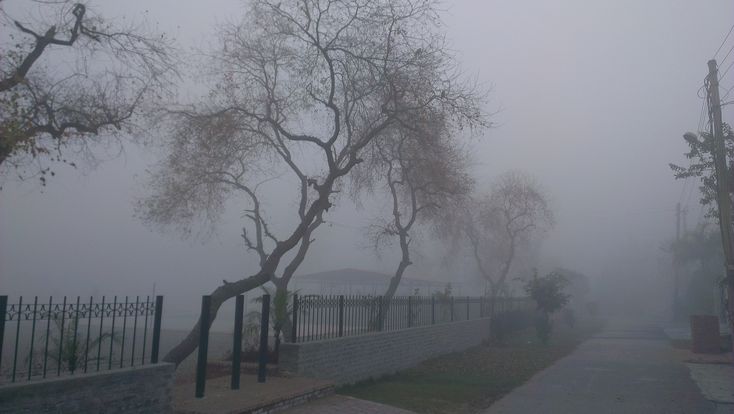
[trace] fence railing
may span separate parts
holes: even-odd
[[[488,317],[512,311],[534,309],[533,301],[527,298],[498,298],[494,300],[486,297],[444,297],[400,296],[387,300],[380,296],[333,296],[311,295],[302,296],[294,295],[291,316],[291,341],[296,342],[306,342],[348,336],[354,336],[372,332],[392,331],[415,327]]]
[[[51,297],[47,300],[36,297],[27,302],[21,296],[16,303],[8,303],[8,296],[0,296],[0,383],[75,374],[81,372],[100,371],[158,362],[163,297],[115,297],[111,299],[104,297],[97,301],[91,296],[88,301],[81,298],[56,300]]]

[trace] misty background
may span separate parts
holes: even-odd
[[[670,255],[660,248],[675,235],[675,204],[681,202],[690,229],[704,217],[698,202],[697,182],[675,181],[667,163],[688,164],[682,155],[687,149],[681,134],[698,129],[703,99],[698,96],[710,59],[731,25],[734,3],[727,1],[581,1],[532,2],[463,0],[444,3],[447,36],[466,72],[491,90],[488,111],[498,111],[492,120],[496,126],[471,142],[478,188],[485,189],[498,174],[509,169],[525,170],[536,177],[550,197],[557,224],[544,238],[536,261],[541,270],[561,266],[589,275],[593,291],[613,307],[625,302],[628,309],[664,313],[671,293]],[[258,259],[247,252],[241,240],[242,210],[233,203],[211,237],[183,239],[174,233],[162,233],[147,228],[134,215],[133,202],[145,194],[147,171],[159,158],[154,136],[148,145],[125,145],[123,154],[92,168],[60,166],[46,188],[33,179],[22,181],[6,179],[0,192],[0,289],[7,295],[148,295],[165,294],[165,316],[186,319],[183,329],[196,317],[201,295],[210,292],[222,279],[235,280],[250,274]],[[185,53],[208,49],[216,43],[216,25],[242,15],[239,1],[172,1],[96,1],[90,6],[111,19],[146,19],[174,38]],[[393,274],[398,258],[388,252],[376,256],[363,233],[376,208],[370,202],[360,209],[344,195],[328,213],[298,274],[352,268]],[[477,276],[469,261],[443,266],[441,244],[425,242],[405,277],[450,282],[469,291]],[[286,191],[265,194],[268,216],[277,220],[293,202]],[[197,95],[195,73],[185,73],[182,97]],[[722,94],[734,85],[734,71],[722,83]],[[723,120],[731,123],[734,107],[723,107]]]

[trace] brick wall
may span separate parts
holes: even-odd
[[[171,413],[171,390],[173,383],[174,364],[156,364],[147,366],[128,368],[103,372],[70,376],[44,380],[0,386],[0,414],[18,413],[39,414],[67,414],[130,413],[134,414],[151,413]]]
[[[490,337],[489,318],[484,318],[408,329],[391,332],[383,332],[364,335],[304,343],[286,343],[281,345],[279,363],[280,368],[297,375],[331,380],[339,384],[346,384],[390,374],[415,365],[427,359],[447,353],[462,351],[477,345]]]

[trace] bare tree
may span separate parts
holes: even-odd
[[[48,165],[51,161],[75,165],[63,152],[64,147],[90,156],[89,140],[100,135],[116,136],[121,132],[129,132],[135,115],[141,110],[148,98],[154,98],[168,90],[172,74],[176,74],[170,41],[164,35],[150,33],[142,25],[117,27],[92,13],[85,4],[66,1],[39,2],[38,6],[43,15],[30,24],[8,14],[5,1],[0,6],[3,57],[0,61],[0,165],[7,172],[12,170],[22,177],[39,175],[42,184],[46,183],[46,176],[53,173]]]
[[[414,113],[432,110],[454,123],[472,126],[485,122],[476,94],[459,81],[452,56],[446,52],[434,1],[390,0],[320,0],[287,1],[251,0],[243,23],[227,27],[221,32],[221,45],[209,64],[213,83],[209,97],[196,104],[171,110],[159,123],[170,132],[169,155],[152,179],[152,195],[141,202],[139,212],[146,222],[189,232],[199,220],[216,221],[228,200],[241,195],[248,206],[243,239],[247,248],[259,257],[259,267],[251,276],[232,282],[226,281],[212,292],[212,317],[225,300],[272,280],[282,290],[305,256],[315,231],[342,186],[341,182],[362,160],[362,154],[371,142],[401,122],[407,122]],[[278,219],[279,226],[292,222],[291,228],[274,229],[261,205],[259,184],[274,178],[288,181],[279,188],[290,186],[297,202],[293,217]],[[178,364],[196,348],[200,323],[196,324],[186,338],[163,358]],[[292,258],[281,272],[281,262]]]
[[[416,226],[431,227],[435,220],[441,217],[440,210],[454,203],[456,199],[468,195],[474,182],[467,171],[467,158],[459,140],[459,131],[452,130],[452,124],[444,120],[441,113],[420,113],[408,123],[399,124],[374,142],[365,158],[366,162],[359,166],[353,175],[354,190],[358,196],[362,190],[369,189],[368,193],[387,192],[391,209],[390,217],[379,217],[370,226],[369,236],[376,251],[387,246],[399,245],[401,258],[383,297],[383,307],[387,308],[401,281],[405,271],[411,264],[411,248],[419,230]]]
[[[518,255],[518,249],[528,248],[530,241],[554,225],[553,215],[546,197],[533,178],[525,173],[511,171],[503,174],[498,178],[489,194],[469,200],[454,212],[450,231],[455,243],[464,244],[468,247],[479,272],[488,285],[488,294],[494,298],[503,293],[507,293],[507,278]]]

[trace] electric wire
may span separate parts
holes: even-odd
[[[719,47],[715,53],[713,58],[715,59],[721,49],[724,45],[734,29],[734,23],[730,28],[727,34]]]
[[[728,88],[728,89],[724,95],[721,98],[722,102],[734,89],[734,84],[732,87]]]
[[[734,64],[734,60],[732,60],[732,62],[728,65],[726,69],[719,77],[719,81],[721,81],[723,79]]]
[[[705,108],[706,100],[702,99],[700,114],[696,132],[700,134],[700,133],[703,129],[705,112]]]
[[[733,50],[734,52],[734,45],[732,45],[732,46],[728,51],[726,55],[721,59],[722,60],[718,63],[723,64],[732,52]]]

